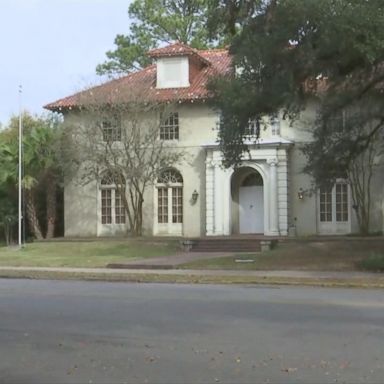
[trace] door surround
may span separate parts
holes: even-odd
[[[230,233],[234,234],[249,233],[253,233],[266,234],[269,223],[268,201],[268,186],[266,180],[268,180],[267,175],[263,170],[264,163],[257,163],[253,162],[252,164],[247,163],[236,169],[231,171],[227,180],[230,186],[228,206],[229,206],[228,224]],[[244,222],[240,222],[244,219],[244,208],[246,207],[241,205],[243,197],[246,199],[242,202],[248,206],[248,210],[256,213],[256,206],[260,207],[261,202],[262,208],[259,212],[262,216],[261,221],[258,226],[258,230],[255,228],[247,230],[244,227]],[[249,216],[244,220],[255,227],[256,221],[252,222]],[[253,187],[253,194],[251,191]]]

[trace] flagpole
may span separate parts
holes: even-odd
[[[21,250],[22,244],[22,219],[23,221],[22,212],[22,133],[23,135],[22,126],[22,87],[23,86],[19,85],[19,138],[19,145],[18,168],[18,245]]]

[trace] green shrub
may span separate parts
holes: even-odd
[[[357,267],[361,269],[370,271],[375,272],[384,272],[384,254],[380,254],[374,253],[367,257],[368,258],[362,260],[357,263]]]

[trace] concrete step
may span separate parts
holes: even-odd
[[[204,239],[198,239],[188,240],[189,244],[189,250],[192,252],[261,252],[261,245],[262,241],[253,239],[240,239],[222,238],[208,239],[202,238]]]

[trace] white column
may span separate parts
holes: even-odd
[[[205,192],[206,196],[206,235],[214,235],[214,180],[213,169],[214,171],[212,160],[206,160],[206,188]]]
[[[269,230],[271,235],[279,235],[278,220],[278,198],[277,175],[277,159],[273,159],[268,161],[270,168],[270,186],[269,184],[270,192],[270,226]]]
[[[223,235],[223,200],[222,179],[223,181],[222,175],[222,171],[218,162],[215,162],[214,167],[214,235]]]
[[[172,188],[170,187],[167,188],[168,207],[168,217],[167,230],[168,234],[172,233],[172,215],[173,211],[172,202]]]
[[[226,169],[223,173],[222,186],[221,191],[223,198],[223,235],[231,235],[231,204],[232,202],[230,184],[231,186],[230,175],[233,169]]]

